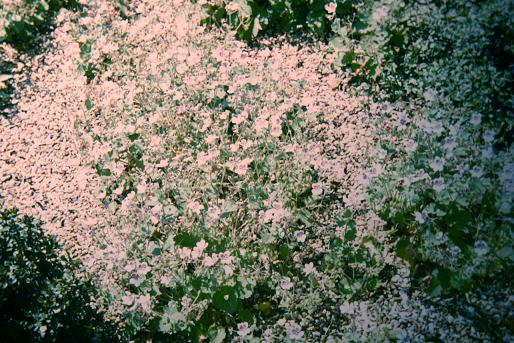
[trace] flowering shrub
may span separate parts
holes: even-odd
[[[326,18],[348,44],[315,42],[295,47],[284,38],[262,39],[256,48],[234,38],[233,32],[197,25],[207,17],[200,4],[188,1],[148,0],[133,2],[97,0],[88,2],[83,13],[59,12],[50,50],[35,63],[30,85],[20,90],[19,116],[1,123],[8,134],[0,136],[1,188],[8,201],[39,215],[82,262],[81,277],[93,280],[98,290],[93,306],[117,323],[124,335],[119,340],[147,341],[326,342],[372,341],[511,341],[512,291],[502,283],[486,283],[478,290],[471,286],[478,277],[509,268],[508,217],[500,205],[508,198],[509,148],[493,122],[486,121],[489,109],[476,114],[459,106],[473,99],[450,98],[451,85],[440,80],[455,71],[455,56],[447,55],[448,70],[428,59],[424,68],[405,65],[401,57],[424,40],[410,45],[383,28],[401,26],[403,11],[416,13],[411,20],[438,19],[438,6],[390,1],[362,3],[349,21]],[[475,162],[483,156],[470,148],[481,144],[493,149],[491,164]],[[452,289],[467,290],[466,297],[435,298]],[[366,56],[378,45],[380,53],[368,65]],[[413,70],[405,89],[404,74],[394,71]],[[323,5],[326,15],[333,15],[335,6]],[[466,258],[452,258],[457,246]],[[479,181],[484,175],[491,179],[484,187]],[[468,67],[456,79],[467,77]],[[368,72],[376,65],[380,73]]]
[[[47,342],[63,342],[71,340],[75,342],[88,342],[95,334],[99,339],[104,333],[108,337],[115,333],[112,331],[101,332],[109,326],[103,326],[96,311],[88,306],[90,300],[91,290],[90,286],[74,278],[73,273],[74,262],[63,256],[55,240],[45,235],[40,223],[28,216],[20,217],[16,209],[0,212],[0,329],[2,333],[2,341]]]
[[[208,16],[203,22],[207,24],[215,24],[219,25],[225,22],[235,29],[239,37],[245,39],[252,39],[257,36],[268,34],[306,32],[315,34],[318,38],[326,38],[331,32],[331,23],[336,18],[340,20],[350,20],[358,12],[365,2],[360,0],[338,0],[334,1],[322,0],[306,1],[300,0],[286,1],[282,0],[274,1],[255,1],[251,0],[233,1],[205,1],[197,1],[204,6]]]

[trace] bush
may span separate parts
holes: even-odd
[[[114,335],[114,331],[101,323],[101,316],[89,306],[92,290],[88,284],[80,281],[72,274],[75,263],[63,254],[54,238],[46,236],[40,223],[28,216],[19,217],[17,210],[0,211],[0,322],[1,342],[90,342],[94,337],[99,341]]]
[[[322,0],[307,1],[303,0],[283,0],[267,1],[240,0],[236,1],[207,2],[204,6],[208,15],[204,22],[208,24],[215,24],[219,25],[226,21],[236,31],[239,38],[249,40],[259,35],[272,35],[286,33],[311,33],[320,38],[326,38],[331,32],[331,25],[334,18],[348,20],[355,14],[365,1],[361,0],[338,0],[334,1]]]

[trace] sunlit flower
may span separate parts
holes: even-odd
[[[204,264],[206,267],[210,267],[215,265],[216,264],[218,260],[217,256],[214,255],[210,256],[208,255],[204,257]]]
[[[147,295],[140,296],[138,300],[138,302],[141,306],[144,312],[150,313],[151,311],[151,298],[149,294],[145,294]]]
[[[319,182],[317,183],[312,184],[312,195],[316,197],[317,196],[321,195],[323,192],[323,184]]]
[[[311,262],[304,265],[303,272],[306,274],[304,275],[309,275],[315,272],[316,270],[313,263]]]
[[[199,203],[195,201],[192,201],[187,204],[187,208],[191,210],[194,213],[198,215],[200,214],[202,209],[203,209],[203,206]]]
[[[208,214],[211,219],[216,220],[218,219],[221,213],[221,212],[220,208],[214,205],[212,206],[210,206],[207,211]]]
[[[337,3],[333,2],[332,2],[325,5],[324,8],[326,10],[328,14],[334,14],[336,11],[337,7]]]

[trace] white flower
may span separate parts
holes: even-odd
[[[44,337],[46,334],[47,330],[47,326],[43,325],[39,327],[39,332],[41,337]]]
[[[203,240],[203,239],[197,243],[191,254],[192,258],[195,259],[199,257],[203,252],[208,245],[208,243]]]
[[[416,212],[414,213],[416,222],[420,223],[421,224],[425,223],[428,218],[427,214],[424,212]]]
[[[135,299],[135,296],[131,293],[128,294],[122,297],[122,303],[127,306],[128,306],[132,305]]]
[[[404,142],[405,150],[408,152],[413,152],[417,149],[418,145],[414,140],[408,139],[410,140],[408,140]]]
[[[280,287],[285,290],[288,290],[292,288],[293,287],[293,283],[291,281],[289,277],[284,277],[280,282]]]
[[[203,209],[203,206],[199,203],[195,201],[192,201],[187,204],[187,208],[191,210],[194,213],[198,215],[200,214],[202,209]]]
[[[315,272],[316,270],[313,263],[311,262],[312,263],[305,264],[303,270],[303,272],[306,274],[304,275],[309,275]]]
[[[226,266],[223,266],[224,271],[227,276],[232,276],[234,272],[234,271],[233,267],[229,265],[224,265]]]
[[[210,206],[207,212],[210,218],[214,220],[218,219],[221,213],[221,210],[216,206]]]
[[[471,121],[470,119],[471,124],[475,125],[476,126],[480,124],[482,119],[482,115],[478,113],[474,113],[471,117]]]
[[[190,303],[191,303],[191,299],[186,296],[183,296],[181,300],[181,303],[183,307],[189,307]]]
[[[219,259],[220,258],[222,264],[232,264],[233,258],[230,254],[230,252],[224,252],[219,255]]]
[[[492,142],[493,141],[495,136],[495,132],[492,130],[488,130],[484,132],[483,137],[484,141],[488,143]]]
[[[302,230],[300,230],[295,232],[295,236],[298,242],[302,243],[305,242],[306,239],[306,235],[304,231]]]
[[[191,249],[187,248],[188,247],[183,247],[178,250],[179,255],[182,260],[186,260],[190,258],[191,256]]]
[[[387,15],[389,11],[390,10],[386,7],[380,7],[373,10],[372,17],[374,21],[379,22],[383,20]]]
[[[482,256],[486,255],[489,251],[490,249],[488,245],[485,241],[481,240],[477,240],[474,245],[474,249],[476,253],[478,256]]]
[[[437,192],[440,192],[445,189],[445,185],[444,180],[443,178],[438,178],[434,180],[432,185],[433,189]]]
[[[290,339],[297,340],[301,339],[303,337],[304,333],[301,328],[301,326],[295,323],[291,323],[286,327],[287,333]]]
[[[436,96],[436,92],[432,89],[428,89],[424,92],[424,96],[425,100],[430,102],[434,100]]]
[[[474,177],[478,178],[482,176],[484,172],[483,173],[483,168],[479,166],[474,166],[470,171],[471,175]]]
[[[436,158],[430,162],[429,161],[429,165],[434,172],[438,172],[443,170],[445,162],[442,158],[436,157],[438,158]]]

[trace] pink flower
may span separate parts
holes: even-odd
[[[333,2],[331,2],[324,6],[324,8],[327,12],[329,14],[334,14],[336,11],[337,7],[337,3]]]
[[[183,247],[178,250],[179,255],[182,260],[186,260],[190,258],[191,256],[191,249],[187,248],[188,247]]]
[[[208,256],[207,254],[204,259],[204,266],[209,267],[213,266],[217,263],[218,259],[216,255]]]
[[[323,184],[319,182],[317,183],[312,184],[312,195],[316,197],[322,194],[323,192]]]
[[[257,135],[262,135],[263,131],[268,128],[269,123],[268,123],[267,119],[259,117],[255,122],[255,130]]]
[[[237,325],[238,329],[237,333],[238,333],[239,336],[243,337],[247,336],[250,332],[250,330],[249,326],[247,322],[242,322]]]
[[[162,160],[159,162],[160,163],[155,166],[158,168],[164,168],[168,167],[169,163],[167,160]]]
[[[252,158],[246,158],[244,159],[238,163],[236,169],[233,171],[237,174],[241,176],[243,176],[246,174],[249,167],[249,166],[253,160]]]
[[[280,287],[285,290],[288,290],[292,288],[293,287],[293,283],[291,281],[289,277],[284,277],[280,282]]]
[[[198,215],[200,215],[201,211],[203,208],[203,206],[199,203],[195,201],[192,201],[187,204],[187,208],[191,210],[194,213]]]
[[[205,140],[207,142],[205,143],[211,144],[215,143],[215,142],[217,138],[217,136],[212,134],[208,136],[207,136]]]
[[[210,217],[214,220],[216,220],[218,219],[220,214],[221,214],[221,210],[216,206],[210,206],[207,212]]]
[[[305,264],[303,270],[303,272],[306,274],[304,275],[309,275],[315,272],[316,270],[313,263],[311,262],[312,263]]]
[[[161,204],[157,204],[159,205],[154,206],[151,211],[152,213],[152,214],[156,215],[160,213],[162,211],[163,207],[163,205]]]

